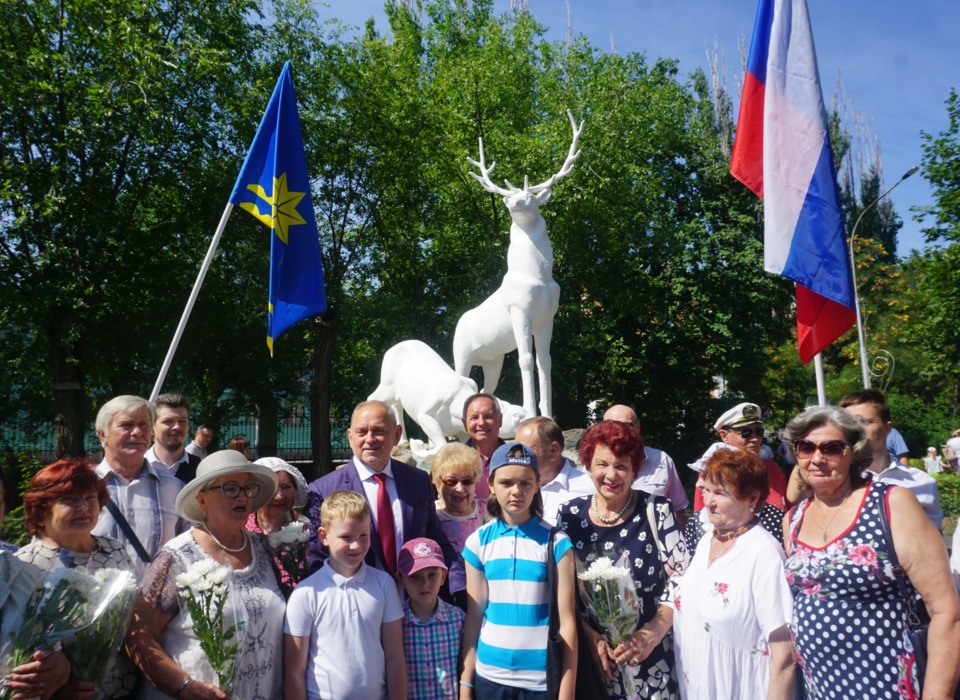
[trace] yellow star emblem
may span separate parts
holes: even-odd
[[[306,222],[296,209],[306,192],[290,192],[287,188],[287,177],[285,172],[279,178],[273,178],[273,192],[268,196],[262,187],[258,184],[248,185],[247,189],[253,192],[261,199],[268,203],[271,208],[269,213],[261,213],[255,203],[244,202],[239,205],[274,231],[285,245],[288,241],[288,230],[291,225],[305,224]]]

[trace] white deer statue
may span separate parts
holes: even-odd
[[[482,137],[479,144],[479,162],[468,159],[481,173],[468,173],[489,192],[501,195],[512,219],[506,271],[501,286],[479,306],[464,313],[459,320],[455,331],[453,351],[456,373],[467,377],[475,364],[482,367],[484,378],[484,391],[492,394],[496,390],[505,354],[518,349],[523,391],[523,408],[530,417],[538,414],[534,383],[534,346],[539,377],[540,399],[539,406],[541,415],[552,416],[551,361],[550,350],[554,317],[558,307],[560,289],[552,277],[553,252],[540,208],[549,201],[553,185],[571,172],[580,152],[576,147],[584,123],[577,124],[572,113],[568,111],[573,137],[566,160],[558,172],[541,184],[530,186],[526,175],[522,190],[505,181],[506,189],[495,184],[489,179],[496,162],[486,167]]]

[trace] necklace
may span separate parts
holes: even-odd
[[[600,522],[608,525],[616,522],[621,519],[623,515],[632,504],[633,500],[633,491],[631,490],[625,503],[617,513],[612,517],[607,518],[600,515],[598,508],[597,494],[595,493],[593,497],[593,511],[594,515]]]
[[[713,528],[713,536],[719,543],[724,543],[739,537],[749,531],[753,527],[756,522],[756,518],[752,518],[748,523],[735,531],[725,533],[721,533],[717,528]]]
[[[852,489],[843,499],[840,504],[835,510],[833,515],[824,527],[822,525],[822,542],[826,543],[828,539],[827,536],[827,531],[830,527],[842,509],[852,492]],[[817,524],[818,528],[819,524]]]
[[[202,528],[210,537],[217,546],[220,549],[226,552],[236,554],[245,550],[249,541],[245,530],[241,531],[244,537],[244,542],[239,548],[230,548],[223,544],[210,530],[205,523],[201,523]]]

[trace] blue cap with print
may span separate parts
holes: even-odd
[[[511,465],[528,466],[539,472],[538,460],[536,454],[528,447],[521,442],[513,441],[504,444],[497,448],[491,457],[490,464],[490,476],[499,467]]]

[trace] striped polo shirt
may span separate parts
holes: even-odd
[[[468,536],[463,554],[465,562],[486,576],[488,587],[488,600],[482,623],[477,650],[477,674],[495,683],[538,691],[546,691],[546,650],[548,634],[550,593],[547,583],[546,552],[550,529],[550,524],[535,517],[520,526],[510,526],[498,517]],[[557,562],[573,547],[568,537],[559,531],[555,539],[554,556]]]

